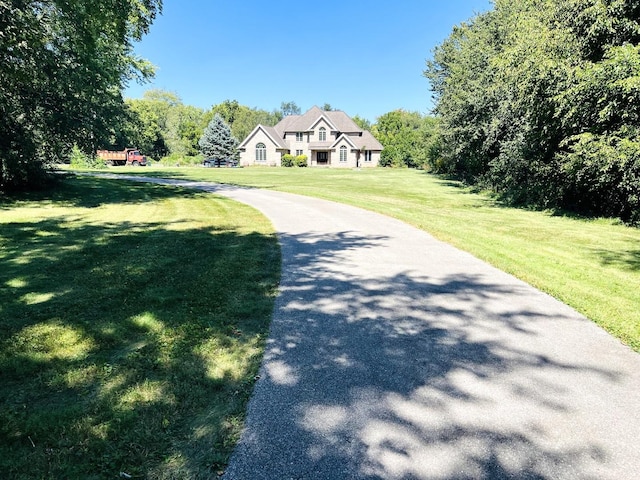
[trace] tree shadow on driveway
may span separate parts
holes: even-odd
[[[399,271],[375,263],[375,249],[385,248],[386,237],[340,232],[330,236],[311,233],[280,236],[284,260],[281,287],[259,381],[250,404],[246,429],[224,478],[301,478],[469,479],[522,478],[629,478],[640,467],[632,440],[639,437],[638,425],[627,418],[640,405],[637,370],[640,365],[638,357],[567,307],[504,274],[493,279],[478,272],[444,274],[409,268]],[[619,359],[599,356],[602,346],[619,352],[631,365],[619,366]],[[352,263],[371,264],[360,274],[349,268]]]

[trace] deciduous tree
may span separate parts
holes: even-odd
[[[432,138],[435,134],[434,125],[436,120],[431,117],[422,115],[418,112],[410,112],[403,110],[395,110],[379,117],[371,130],[384,147],[380,162],[381,166],[410,167],[422,167],[426,164]]]
[[[590,214],[618,216],[628,222],[640,222],[640,126],[640,3],[632,0],[495,0],[493,9],[455,28],[450,37],[437,47],[425,73],[431,82],[436,102],[435,110],[441,121],[438,161],[431,163],[440,171],[456,174],[470,182],[494,189],[510,202],[548,208],[564,208]]]
[[[90,0],[0,0],[0,138],[0,189],[28,188],[44,179],[48,164],[64,158],[75,143],[86,152],[93,152],[96,146],[113,136],[115,120],[123,115],[124,107],[121,90],[128,81],[147,78],[154,72],[150,65],[133,54],[133,43],[144,35],[161,9],[161,0],[111,0],[103,3]]]
[[[297,115],[301,115],[301,110],[298,106],[294,101],[291,101],[287,102],[282,102],[281,105],[280,110],[283,116]]]

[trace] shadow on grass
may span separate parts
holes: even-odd
[[[495,284],[474,273],[431,277],[404,271],[368,277],[350,274],[341,266],[351,261],[350,252],[384,249],[385,236],[370,237],[344,232],[333,235],[282,235],[283,277],[260,380],[250,407],[248,428],[224,478],[228,480],[285,478],[418,479],[595,478],[595,473],[612,458],[607,444],[591,437],[577,440],[555,438],[554,421],[584,421],[574,409],[568,385],[588,379],[595,385],[616,386],[620,375],[590,361],[570,362],[535,353],[546,326],[573,320],[559,316],[549,317],[533,302],[523,303],[530,290]],[[499,333],[505,329],[515,338],[501,338]],[[505,295],[514,300],[513,305],[505,302]]]
[[[600,258],[603,265],[608,266],[612,266],[620,269],[634,271],[640,271],[640,250],[616,251],[599,249],[601,250],[595,250],[595,254]]]
[[[234,182],[227,179],[224,181],[218,178],[209,178],[197,179],[198,170],[191,169],[189,172],[161,171],[151,171],[147,174],[144,172],[103,172],[97,173],[91,172],[77,173],[78,176],[94,176],[96,177],[134,181],[138,180],[143,183],[169,186],[173,186],[184,189],[195,195],[200,191],[207,191],[222,190],[226,188],[251,189],[257,188],[264,189],[276,189],[276,185],[268,185],[252,186],[245,183]]]
[[[6,478],[117,478],[122,471],[136,478],[209,478],[224,465],[238,435],[268,329],[279,272],[279,248],[275,237],[256,233],[240,233],[232,228],[188,228],[183,225],[147,222],[101,223],[85,221],[77,214],[3,224],[0,234],[0,470]],[[80,179],[41,199],[42,204],[88,207],[121,202],[124,208],[144,208],[144,204],[171,197],[194,198],[205,193],[106,180]]]
[[[78,207],[89,208],[98,207],[102,205],[119,203],[126,204],[137,204],[155,201],[159,201],[177,196],[184,198],[194,198],[205,194],[192,189],[168,189],[158,186],[147,184],[128,182],[122,182],[115,179],[103,178],[98,182],[92,179],[93,174],[86,175],[81,174],[65,173],[57,178],[55,184],[50,188],[42,190],[0,197],[0,210],[6,210],[14,208],[29,202],[38,202],[40,206],[55,205],[65,207]]]

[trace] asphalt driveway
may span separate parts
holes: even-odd
[[[640,478],[640,356],[562,303],[477,259],[399,221],[345,205],[277,192],[192,182],[154,181],[176,183],[225,195],[257,208],[272,220],[282,245],[283,274],[260,378],[250,401],[245,431],[224,476],[226,480],[291,479],[629,479]]]

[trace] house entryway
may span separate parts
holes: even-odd
[[[328,166],[328,152],[324,151],[321,151],[316,153],[316,164],[319,166]]]

